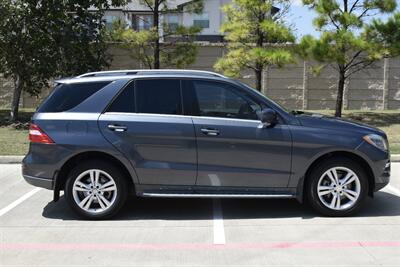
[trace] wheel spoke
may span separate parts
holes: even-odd
[[[115,191],[117,189],[115,185],[110,186],[112,187],[107,187],[103,189],[101,189],[102,192]]]
[[[96,170],[95,173],[95,184],[94,185],[96,186],[100,185],[99,182],[99,180],[100,172]]]
[[[90,197],[86,204],[84,205],[84,209],[89,209],[94,199],[94,196],[92,195],[90,195]]]
[[[327,175],[334,185],[338,185],[337,173],[335,169],[332,169],[328,171],[327,174]]]
[[[88,190],[90,190],[89,185],[83,183],[79,181],[76,181],[75,184],[76,185],[82,188],[84,188]]]
[[[110,181],[100,186],[100,189],[104,191],[104,189],[110,186],[115,185],[114,181]]]
[[[95,170],[91,170],[93,171],[90,171],[90,178],[92,186],[95,186]]]
[[[81,192],[89,192],[89,189],[85,188],[87,187],[82,187],[75,185],[73,188],[73,190]]]
[[[84,208],[84,206],[88,201],[91,197],[91,195],[86,196],[79,204],[78,204],[80,208]]]
[[[356,197],[355,197],[351,195],[345,191],[343,193],[345,197],[346,197],[352,201],[356,201]]]
[[[351,177],[344,181],[343,184],[344,185],[348,185],[355,181],[356,177],[355,176],[351,176]]]
[[[333,187],[329,186],[319,186],[318,189],[318,195],[321,196],[322,196],[332,193],[333,189]]]
[[[102,202],[105,202],[103,203],[107,206],[105,207],[108,207],[112,204],[102,195],[99,195],[99,199],[100,198]]]
[[[358,193],[355,191],[348,189],[344,189],[344,192],[354,197],[355,198],[359,197],[358,196]]]
[[[337,195],[338,194],[333,194],[333,197],[330,204],[330,208],[334,209],[336,205]]]
[[[341,198],[339,194],[338,193],[336,200],[336,207],[335,205],[336,209],[339,209],[341,205]]]
[[[100,194],[97,198],[98,202],[103,210],[107,208],[107,207],[104,203],[101,197],[100,198]]]

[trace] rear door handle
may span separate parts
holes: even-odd
[[[108,125],[108,129],[109,129],[113,131],[119,132],[123,132],[127,130],[127,126],[122,125],[118,125],[110,124]]]
[[[211,136],[216,136],[220,134],[219,130],[215,129],[207,128],[202,128],[201,131],[203,134]]]

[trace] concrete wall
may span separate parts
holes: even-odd
[[[301,60],[297,63],[281,69],[273,67],[266,71],[263,83],[265,94],[290,109],[334,109],[336,97],[337,75],[333,69],[326,67],[317,77],[309,71],[310,63]],[[344,105],[345,109],[400,109],[400,58],[386,59],[378,62],[366,70],[353,75],[346,85]],[[196,62],[189,68],[194,69],[213,71],[213,65],[218,57],[222,56],[225,51],[223,47],[217,45],[200,47]],[[140,64],[132,59],[127,51],[119,48],[111,48],[110,52],[113,56],[112,69],[134,69],[141,68]],[[0,77],[0,107],[4,108],[9,106],[11,95],[12,83]],[[23,95],[21,106],[30,108],[36,106],[47,93],[45,92],[38,98]],[[243,73],[242,81],[254,86],[254,74],[248,71]]]

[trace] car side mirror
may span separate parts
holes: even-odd
[[[257,113],[261,121],[260,129],[261,128],[268,128],[272,127],[276,125],[278,121],[276,112],[273,110],[269,108],[266,108]]]

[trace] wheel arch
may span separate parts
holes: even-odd
[[[130,171],[128,170],[127,166],[123,163],[116,157],[104,152],[98,151],[86,151],[77,154],[68,159],[62,166],[57,173],[54,186],[54,201],[57,201],[59,198],[59,194],[60,190],[63,190],[68,177],[68,175],[72,168],[79,162],[88,160],[97,159],[104,160],[112,163],[119,167],[127,179],[129,187],[129,192],[134,193],[135,191],[135,185],[134,178]]]
[[[304,175],[300,180],[297,189],[298,194],[298,198],[302,203],[304,200],[304,196],[306,196],[306,191],[307,189],[305,185],[312,169],[322,161],[327,160],[334,157],[339,157],[348,158],[356,162],[366,171],[368,182],[368,195],[372,197],[373,195],[375,185],[374,174],[372,169],[366,160],[361,156],[355,153],[347,151],[332,151],[319,156],[313,160],[311,164],[308,167]]]

